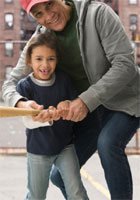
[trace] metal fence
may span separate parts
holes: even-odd
[[[138,129],[136,133],[130,141],[126,148],[127,155],[128,154],[140,154],[140,129]]]

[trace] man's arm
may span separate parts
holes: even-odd
[[[19,100],[23,100],[26,99],[22,97],[16,90],[16,86],[19,80],[20,80],[26,76],[29,72],[25,70],[25,63],[24,59],[25,53],[26,48],[25,48],[21,55],[21,56],[15,68],[14,67],[10,75],[8,80],[5,81],[2,88],[3,98],[5,102],[6,105],[14,107]]]
[[[82,100],[88,107],[91,112],[96,109],[99,105],[104,104],[108,102],[120,93],[122,93],[122,90],[126,87],[128,83],[131,83],[135,77],[137,73],[137,68],[135,63],[134,54],[132,47],[127,35],[121,22],[119,18],[112,9],[108,5],[103,4],[98,11],[96,18],[96,26],[98,35],[100,39],[102,50],[104,51],[106,59],[110,64],[110,68],[105,68],[103,63],[99,68],[99,72],[94,74],[100,75],[100,68],[104,69],[105,73],[101,77],[99,80],[97,77],[97,81],[89,87],[86,91],[79,95]],[[97,51],[97,55],[92,55],[98,58],[98,52]],[[92,38],[86,37],[89,39],[92,41]]]
[[[79,95],[79,98],[72,102],[70,108],[69,113],[66,118],[67,120],[78,121],[82,120],[85,117],[88,110],[91,112],[97,108],[98,106],[112,98],[120,92],[135,76],[137,72],[135,65],[134,57],[134,53],[129,40],[119,19],[119,18],[109,6],[103,6],[98,12],[96,19],[97,22],[96,27],[97,27],[101,42],[101,46],[102,46],[106,56],[106,58],[110,63],[110,67],[106,73],[94,84],[90,86],[88,90]],[[93,38],[87,38],[92,39]]]

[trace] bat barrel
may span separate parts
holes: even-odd
[[[35,110],[29,109],[10,107],[0,107],[0,118],[4,117],[8,117],[21,116],[34,116],[40,113],[42,111],[40,110]]]

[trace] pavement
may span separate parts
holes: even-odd
[[[27,183],[27,179],[26,160],[27,160],[26,155],[18,156],[12,155],[8,156],[4,155],[0,155],[0,200],[23,200],[27,192],[27,188],[26,187]],[[81,171],[82,177],[83,182],[87,190],[90,200],[110,200],[109,192],[108,191],[104,176],[103,170],[100,163],[99,158],[97,152],[96,154],[91,157],[91,158],[82,169]],[[129,155],[128,157],[132,171],[133,180],[134,186],[134,199],[132,200],[139,200],[140,198],[140,155]],[[64,199],[60,191],[50,182],[50,183],[47,195],[47,200],[64,200]]]

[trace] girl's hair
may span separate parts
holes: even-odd
[[[51,32],[45,31],[44,33],[40,33],[36,35],[36,36],[32,38],[28,44],[26,51],[25,58],[25,63],[27,67],[30,61],[32,52],[34,48],[40,46],[44,45],[49,48],[54,50],[56,53],[57,58],[59,53],[59,48],[57,39],[55,35]]]

